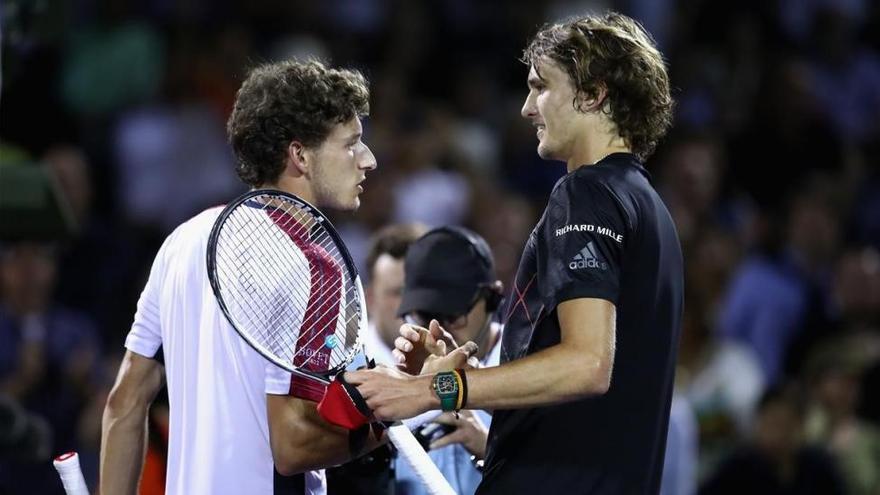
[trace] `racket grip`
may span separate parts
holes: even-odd
[[[411,430],[414,430],[424,425],[433,421],[443,413],[435,410],[431,410],[414,417],[402,420],[402,423]]]
[[[414,437],[408,427],[398,422],[386,431],[391,441],[422,482],[430,495],[457,495],[423,448]]]
[[[58,472],[67,495],[90,495],[89,491],[84,479],[80,466],[79,458],[77,452],[69,452],[56,458],[52,463]]]

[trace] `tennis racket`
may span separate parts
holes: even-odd
[[[225,207],[212,228],[207,247],[207,266],[210,283],[223,314],[240,336],[266,359],[293,374],[294,386],[305,387],[329,383],[332,377],[344,370],[361,350],[359,335],[368,327],[365,300],[360,277],[348,251],[334,227],[318,209],[294,195],[275,190],[263,189],[247,192]],[[407,427],[399,423],[388,428],[388,436],[402,456],[412,467],[431,494],[442,495],[455,493]]]
[[[53,464],[58,472],[67,495],[90,495],[81,470],[77,452],[68,452],[54,459]]]

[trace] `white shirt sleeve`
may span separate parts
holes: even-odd
[[[275,395],[289,395],[291,386],[291,373],[269,361],[266,366],[265,393]]]
[[[125,347],[135,353],[148,358],[154,358],[162,343],[162,338],[160,312],[161,287],[166,274],[165,250],[169,240],[166,239],[156,256],[153,263],[148,280],[140,296],[133,323],[125,342]]]

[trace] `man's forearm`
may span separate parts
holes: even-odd
[[[277,469],[281,474],[290,475],[306,471],[338,465],[348,461],[381,445],[385,439],[377,440],[371,431],[360,445],[357,452],[352,452],[351,433],[346,429],[327,423],[317,412],[315,403],[308,401],[285,396],[269,395],[267,402],[269,413],[273,455]]]
[[[558,345],[517,360],[506,363],[500,367],[489,367],[467,371],[468,389],[467,408],[493,410],[553,405],[604,393],[607,389],[607,384],[603,383],[602,365],[599,358],[594,355],[579,353]]]
[[[126,350],[115,384],[108,397],[102,420],[102,433],[100,463],[100,494],[135,494],[141,474],[145,452],[147,425],[147,418],[150,406],[163,383],[164,368],[155,361]]]
[[[610,388],[616,341],[616,308],[611,302],[599,299],[581,298],[567,301],[559,305],[560,341],[557,345],[499,366],[467,371],[467,408],[491,410],[520,408],[553,405],[607,392]],[[469,351],[463,346],[443,357],[429,358],[423,369],[424,374],[415,377],[387,368],[347,372],[345,376],[348,382],[355,385],[366,400],[375,417],[381,420],[397,420],[412,417],[429,410],[440,408],[440,401],[430,386],[435,372],[464,367]]]
[[[100,461],[100,494],[116,494],[133,495],[137,493],[138,483],[141,475],[145,454],[147,427],[147,410],[133,412],[128,415],[120,415],[108,406],[104,412],[102,424],[102,435]]]
[[[371,430],[364,439],[358,442],[357,451],[353,451],[351,436],[357,434],[341,428],[333,427],[335,431],[328,431],[322,434],[311,435],[307,445],[300,444],[297,450],[294,473],[327,468],[345,463],[366,453],[383,444],[384,440],[377,440],[374,434]]]
[[[505,409],[553,405],[607,392],[610,386],[615,350],[616,307],[606,300],[581,298],[565,301],[558,306],[561,342],[554,346],[494,368],[475,370],[469,378],[468,408]]]

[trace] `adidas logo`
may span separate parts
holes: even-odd
[[[607,270],[608,266],[605,262],[601,261],[594,247],[594,243],[591,240],[578,254],[577,253],[569,264],[569,268],[573,270],[586,268]]]

